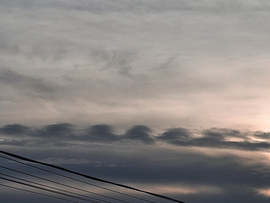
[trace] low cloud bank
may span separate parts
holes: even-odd
[[[75,141],[111,143],[114,142],[130,142],[151,145],[163,143],[179,146],[192,147],[217,148],[228,149],[235,149],[251,151],[268,151],[270,144],[270,132],[254,131],[247,131],[243,132],[238,130],[226,128],[211,128],[200,131],[196,131],[183,128],[175,128],[167,129],[161,133],[157,133],[149,127],[144,125],[134,125],[121,134],[118,134],[113,126],[105,124],[93,125],[83,128],[79,128],[79,127],[69,123],[58,123],[42,126],[37,128],[18,124],[13,124],[5,125],[0,128],[0,136],[3,138],[1,142],[3,144],[18,145],[27,144],[26,140],[28,139],[33,141],[31,138],[38,140],[48,141],[53,140],[57,143],[57,141],[61,142],[68,141],[70,142]]]

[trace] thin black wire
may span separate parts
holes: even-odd
[[[126,185],[117,183],[110,181],[98,178],[88,175],[84,174],[74,171],[58,166],[50,164],[43,162],[38,161],[21,156],[14,154],[1,150],[0,149],[0,153],[2,153],[9,156],[26,161],[42,165],[53,168],[73,174],[89,179],[113,185],[131,190],[147,194],[153,196],[170,201],[181,203],[185,203],[181,201],[170,197],[155,193],[150,192],[140,189]],[[133,196],[134,198],[144,200],[142,201],[153,202],[145,199],[141,198],[140,198]],[[127,194],[123,194],[126,195],[127,197]]]
[[[1,186],[14,189],[22,191],[31,193],[44,196],[56,199],[65,201],[74,203],[78,203],[78,202],[62,198],[50,195],[48,195],[43,193],[35,192],[33,191],[20,188],[18,188],[16,187],[3,184],[0,183],[0,187]]]
[[[88,199],[92,201],[93,199],[93,201],[97,200],[98,202],[99,203],[105,202],[110,203],[112,203],[108,201],[104,201],[100,199],[94,198],[79,194],[69,191],[61,189],[54,187],[39,183],[33,182],[35,181],[31,181],[21,178],[20,178],[6,174],[0,173],[0,175],[1,175],[11,178],[22,181],[33,184],[37,184],[36,185],[48,188],[55,190],[61,191],[62,192],[66,194],[68,193],[74,195],[75,198],[76,196],[84,198],[86,200]]]
[[[55,193],[60,195],[67,196],[72,198],[81,200],[93,203],[98,203],[97,201],[85,200],[87,199],[83,198],[72,195],[60,192],[48,189],[37,186],[36,186],[30,184],[18,181],[7,178],[1,177],[0,175],[0,179],[1,179],[15,183],[20,184],[22,185],[31,187],[37,189],[43,190],[48,192]]]
[[[123,202],[128,203],[127,201],[122,200],[115,198],[104,195],[103,195],[96,193],[86,190],[75,187],[61,183],[51,180],[50,180],[46,178],[39,177],[34,175],[23,172],[13,169],[12,169],[8,167],[0,166],[2,168],[15,172],[26,175],[32,177],[42,180],[43,180],[53,183],[63,186],[74,189],[78,190],[78,191],[90,193],[95,195],[103,197],[114,200]]]
[[[35,166],[10,158],[3,156],[0,155],[0,157],[16,162],[27,166],[41,170],[52,174],[67,178],[68,179],[74,180],[82,183],[96,187],[112,192],[116,193],[129,197],[144,201],[152,203],[156,203],[155,202],[145,199],[141,198],[131,195],[127,194],[117,191],[110,189],[97,185],[87,182],[77,179],[60,174],[55,172]],[[182,203],[184,202],[179,202]],[[0,151],[1,153],[1,149]]]

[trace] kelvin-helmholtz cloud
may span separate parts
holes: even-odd
[[[117,133],[117,128],[106,124],[93,125],[82,127],[68,123],[57,123],[37,127],[15,124],[0,126],[0,144],[3,149],[52,164],[59,165],[94,176],[142,188],[146,190],[168,195],[189,202],[203,202],[216,201],[224,203],[229,200],[243,202],[248,201],[251,197],[264,203],[268,201],[267,196],[263,191],[267,190],[269,185],[269,165],[266,151],[269,147],[269,133],[265,132],[242,131],[224,128],[214,128],[199,130],[180,128],[167,129],[162,132],[157,132],[145,125],[136,125],[132,126],[121,133]],[[20,170],[20,166],[15,169]]]
[[[270,135],[269,131],[270,47],[270,20],[269,3],[265,0],[88,0],[0,0],[0,143],[1,149],[42,161],[64,166],[88,174],[175,197],[188,203],[269,202],[270,165],[269,160]],[[7,203],[13,196],[18,203],[28,199],[24,195],[0,188],[0,198]],[[1,159],[0,164],[15,164]],[[15,167],[17,171],[26,167]],[[37,198],[36,202],[44,203]]]
[[[52,140],[57,144],[68,141],[71,142],[82,141],[92,143],[113,143],[117,142],[124,143],[139,143],[148,145],[165,144],[182,147],[197,147],[223,149],[235,149],[249,151],[268,151],[270,144],[269,132],[251,131],[242,132],[234,129],[218,128],[212,128],[199,131],[191,130],[183,128],[174,128],[168,129],[163,132],[159,133],[154,132],[152,129],[144,125],[135,125],[128,129],[122,134],[116,133],[116,130],[113,126],[105,124],[94,125],[84,128],[80,128],[75,125],[68,123],[58,123],[35,128],[34,127],[17,124],[11,124],[3,126],[0,129],[1,136],[5,137],[1,144],[9,144],[8,140],[19,140],[23,139],[26,144],[25,140],[34,138],[46,142]]]

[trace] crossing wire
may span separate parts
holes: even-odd
[[[40,195],[56,199],[65,201],[74,203],[78,203],[78,202],[67,199],[54,196],[45,194],[43,193],[35,192],[31,190],[21,189],[23,188],[18,188],[13,186],[2,184],[0,182],[0,186],[1,186],[14,189],[17,190],[27,192],[34,194]]]
[[[25,175],[36,178],[37,179],[43,180],[56,184],[67,187],[73,189],[83,192],[84,192],[96,195],[102,197],[107,198],[112,200],[121,201],[119,202],[129,203],[126,201],[115,198],[104,195],[103,195],[96,193],[86,190],[75,187],[65,184],[61,183],[51,180],[50,180],[46,178],[39,177],[31,174],[19,171],[8,167],[0,166],[2,168]]]
[[[90,179],[101,182],[106,183],[124,188],[143,193],[153,196],[157,197],[171,201],[180,203],[184,203],[184,202],[173,198],[158,194],[150,192],[140,189],[122,184],[117,183],[98,178],[84,174],[74,171],[58,166],[55,165],[42,162],[31,159],[21,156],[4,151],[0,150],[0,153],[19,159],[30,162],[35,163],[53,168],[63,171],[80,176],[85,178]]]
[[[79,194],[69,191],[65,190],[50,186],[44,184],[38,183],[31,181],[21,178],[20,178],[6,174],[0,173],[0,175],[11,178],[14,178],[12,179],[23,181],[28,183],[37,185],[42,187],[49,188],[54,190],[58,190],[59,191],[64,193],[62,194],[69,194],[67,193],[74,195],[74,197],[80,197],[86,200],[86,202],[88,198],[90,200],[93,201],[97,200],[97,203],[107,202],[108,203],[112,203],[110,202],[101,200],[101,199],[94,198]]]
[[[52,174],[67,178],[68,179],[73,180],[89,185],[106,190],[112,192],[129,197],[140,200],[152,203],[156,203],[155,202],[142,198],[137,197],[132,195],[127,194],[114,190],[104,187],[94,184],[80,180],[75,178],[69,177],[68,176],[45,169],[35,166],[10,158],[3,156],[0,155],[0,157],[25,165],[30,167],[44,171]]]
[[[93,203],[99,203],[95,201],[85,200],[84,198],[73,196],[75,195],[72,195],[60,192],[48,189],[37,186],[36,186],[26,183],[19,181],[13,180],[8,178],[2,177],[0,177],[0,179],[8,181],[19,184],[26,186],[27,186],[37,189],[43,190],[49,192],[55,193],[60,195],[67,196],[72,198],[81,200]]]

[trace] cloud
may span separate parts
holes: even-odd
[[[124,139],[134,140],[135,141],[139,141],[148,144],[153,144],[155,141],[153,136],[152,135],[152,131],[149,127],[142,125],[136,125],[127,130],[126,132],[123,136]]]
[[[86,0],[22,0],[18,1],[0,0],[0,90],[0,140],[1,148],[15,151],[20,154],[57,164],[65,164],[77,170],[124,183],[137,184],[143,187],[167,193],[187,202],[269,202],[269,198],[259,195],[262,188],[268,188],[270,178],[268,153],[270,140],[268,117],[269,97],[267,93],[269,88],[269,3],[264,0],[236,0],[232,1],[216,0]],[[20,203],[23,198],[12,193],[1,201],[8,202],[14,195]],[[183,194],[184,186],[193,189],[197,193]],[[202,126],[203,130],[196,128],[191,130],[188,126]],[[5,195],[0,187],[1,197]],[[168,129],[168,125],[177,127]],[[210,128],[215,125],[221,128]]]
[[[58,123],[60,124],[55,124],[47,125],[39,129],[33,130],[33,131],[32,135],[38,137],[45,139],[50,138],[58,139],[62,139],[69,138],[74,136],[75,130],[73,125],[68,123]]]
[[[180,141],[186,141],[191,139],[191,134],[187,129],[181,128],[174,128],[166,131],[156,138],[159,140],[161,140],[165,142],[174,143]]]
[[[266,4],[265,1],[259,1],[251,0],[247,1],[239,0],[225,2],[221,0],[214,0],[210,2],[206,0],[198,1],[191,1],[185,0],[181,1],[173,0],[169,0],[165,2],[161,0],[116,0],[114,1],[98,0],[82,1],[84,0],[72,1],[57,1],[57,2],[49,0],[45,2],[39,1],[29,1],[23,0],[14,4],[7,0],[2,0],[2,4],[5,6],[13,6],[25,8],[34,8],[45,7],[50,8],[52,7],[70,9],[75,9],[80,11],[103,12],[161,12],[170,11],[195,10],[202,10],[206,8],[208,9],[219,8],[227,9],[232,8],[236,10],[257,8],[263,9]]]
[[[99,1],[95,0],[85,1],[43,1],[23,0],[19,2],[2,1],[0,18],[1,32],[0,54],[1,62],[0,67],[7,67],[10,72],[1,70],[1,79],[3,86],[0,97],[5,113],[1,120],[1,125],[12,122],[41,124],[47,122],[76,122],[76,115],[85,123],[114,123],[116,117],[127,126],[139,123],[136,114],[140,114],[143,123],[148,125],[147,121],[152,120],[156,123],[162,123],[161,129],[167,128],[172,122],[181,123],[184,128],[187,123],[198,125],[207,123],[207,128],[212,126],[231,127],[239,126],[242,119],[240,115],[249,120],[247,123],[252,126],[259,125],[262,106],[267,106],[268,99],[253,101],[257,98],[266,98],[264,91],[250,91],[249,87],[253,88],[268,87],[268,70],[265,66],[267,56],[261,53],[270,53],[267,46],[269,29],[267,18],[268,13],[264,12],[261,4],[254,0],[245,1],[241,0],[225,2],[220,0],[209,1],[145,0],[125,1],[121,0],[111,1]],[[246,98],[245,102],[238,106],[239,98]],[[38,112],[35,118],[25,112]],[[109,112],[110,116],[103,116],[104,111]],[[218,109],[223,111],[218,114],[214,114]],[[208,105],[209,100],[216,105]],[[258,101],[258,106],[251,108]],[[97,115],[98,121],[92,119]],[[21,100],[25,101],[22,109],[22,104]],[[154,113],[164,115],[159,117]],[[116,108],[111,108],[112,103]],[[6,82],[14,78],[11,82]],[[14,122],[12,118],[17,118]]]
[[[27,95],[31,95],[36,97],[45,98],[52,98],[55,94],[56,89],[54,88],[56,87],[51,84],[47,83],[42,79],[24,75],[17,72],[13,71],[10,69],[0,69],[0,82],[2,86],[7,88],[11,88],[17,92],[22,93]]]
[[[47,163],[55,165],[76,165],[87,164],[91,163],[91,161],[86,159],[68,159],[64,157],[57,158],[53,157],[50,157],[46,158],[40,161]]]
[[[259,138],[269,140],[270,138],[270,132],[268,132],[256,131],[256,133],[255,131],[253,135],[257,138]]]
[[[136,58],[136,55],[134,51],[126,50],[111,50],[97,49],[93,49],[91,52],[91,57],[95,60],[102,62],[102,69],[108,71],[112,70],[116,70],[117,73],[124,76],[128,76],[131,77],[133,73],[131,73],[133,64],[132,64]]]
[[[127,143],[131,140],[133,144],[139,143],[155,145],[165,143],[181,147],[198,147],[205,148],[228,149],[234,149],[246,151],[269,151],[270,143],[268,137],[269,132],[265,132],[255,131],[257,132],[248,131],[242,132],[238,130],[226,128],[211,128],[196,132],[193,130],[182,128],[174,128],[168,129],[161,133],[155,133],[150,127],[143,125],[135,125],[126,130],[126,132],[122,134],[116,133],[113,126],[105,124],[94,125],[84,128],[68,123],[57,123],[39,127],[39,128],[17,124],[13,124],[5,125],[0,128],[0,132],[3,136],[12,135],[12,140],[3,140],[2,144],[18,145],[22,141],[21,145],[27,145],[28,142],[31,146],[35,142],[42,145],[46,144],[53,145],[63,144],[68,145],[84,141],[86,145],[88,143],[117,143],[115,142]],[[19,136],[17,141],[16,139],[16,135],[23,136],[25,138],[21,141]],[[30,140],[32,136],[37,140]],[[57,139],[57,142],[52,141]]]
[[[230,129],[222,128],[224,129],[218,128],[211,128],[211,129],[203,131],[203,133],[206,139],[207,138],[219,140],[226,140],[224,139],[229,137],[239,138],[243,138],[243,134],[238,130]]]
[[[247,148],[242,147],[243,151],[235,150],[237,146],[228,150],[222,150],[230,147],[209,146],[205,144],[199,149],[193,146],[200,146],[194,141],[199,138],[212,139],[212,143],[226,143],[226,136],[238,138],[248,134],[234,129],[215,128],[203,130],[195,135],[194,130],[183,128],[176,128],[168,129],[157,135],[149,127],[142,125],[136,125],[129,128],[123,134],[117,133],[113,126],[104,124],[80,127],[67,123],[58,123],[38,127],[22,126],[18,124],[1,126],[1,129],[28,129],[22,130],[1,131],[1,146],[4,150],[13,151],[21,155],[54,164],[63,165],[71,169],[94,176],[153,191],[157,191],[187,202],[224,202],[237,199],[239,203],[247,198],[256,198],[263,203],[267,202],[264,196],[258,195],[263,191],[260,189],[269,187],[270,173],[269,169],[268,154],[257,151],[251,151]],[[22,167],[13,162],[0,161],[3,165],[13,167],[17,170],[23,170],[33,174],[38,173],[34,169]],[[15,137],[14,131],[25,134],[26,139],[20,142],[20,134]],[[2,136],[6,137],[7,133],[14,135],[11,139],[3,141]],[[172,144],[176,142],[178,147],[171,147],[171,145],[163,145],[164,142]],[[190,145],[180,144],[181,142],[190,143]],[[250,131],[249,135],[254,134]]]
[[[171,144],[179,146],[194,147],[218,148],[225,149],[237,149],[241,150],[262,151],[268,151],[270,146],[270,142],[260,141],[261,142],[256,142],[249,139],[249,136],[252,135],[252,132],[246,133],[241,132],[237,130],[232,129],[218,128],[210,128],[212,129],[205,130],[200,133],[201,135],[200,137],[196,137],[192,136],[186,129],[170,129],[165,132],[156,138],[158,139]],[[238,140],[230,140],[230,138],[237,138]]]
[[[0,51],[2,54],[6,54],[17,55],[20,51],[20,47],[19,49],[18,45],[16,45],[13,43],[1,42],[0,45]]]
[[[9,124],[7,125],[6,125],[0,128],[0,134],[13,135],[29,134],[28,133],[31,128],[30,127],[18,124]]]
[[[99,124],[101,125],[96,125],[92,126],[85,130],[85,134],[83,137],[85,140],[90,141],[112,142],[120,140],[119,139],[115,133],[114,135],[114,130],[112,126],[104,124]]]

